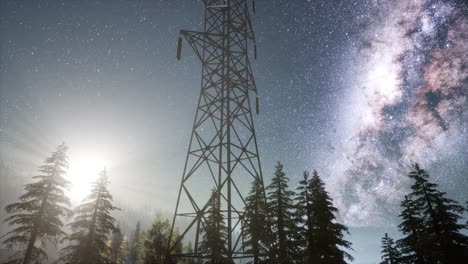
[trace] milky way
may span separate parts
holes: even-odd
[[[417,162],[430,168],[435,162],[448,159],[467,146],[468,107],[468,18],[466,9],[460,8],[456,2],[428,1],[398,1],[380,6],[371,26],[367,27],[360,35],[361,44],[351,51],[350,58],[346,65],[355,65],[348,70],[348,80],[354,85],[348,90],[350,95],[342,102],[340,131],[343,131],[342,157],[337,160],[335,172],[330,179],[333,193],[337,194],[335,199],[346,222],[354,226],[380,225],[389,221],[387,213],[395,214],[403,193],[407,191],[408,180],[405,176],[411,164]]]

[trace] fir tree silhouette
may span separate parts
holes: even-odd
[[[309,172],[305,171],[303,175],[303,179],[299,181],[298,185],[296,189],[295,207],[296,223],[298,230],[296,240],[296,248],[299,249],[298,255],[296,258],[301,260],[301,263],[308,263],[312,262],[315,255],[316,250],[314,247],[316,243],[313,239],[312,212],[312,201],[310,185],[310,176]]]
[[[65,235],[61,218],[72,215],[69,209],[70,203],[64,192],[68,187],[69,183],[64,176],[68,167],[66,151],[67,153],[68,147],[63,143],[45,160],[44,165],[39,167],[40,175],[32,177],[36,182],[25,185],[25,193],[20,197],[18,202],[6,206],[5,210],[9,215],[3,222],[16,227],[2,237],[6,237],[3,243],[9,248],[20,245],[26,246],[25,250],[14,256],[11,263],[20,263],[27,264],[40,262],[48,258],[43,248],[50,243],[55,244]]]
[[[128,260],[128,264],[135,264],[137,263],[138,243],[139,239],[140,241],[140,231],[141,233],[140,221],[138,221],[136,225],[135,229],[132,236],[131,237],[131,241],[130,239],[129,246],[130,250]]]
[[[310,220],[311,237],[308,241],[313,241],[313,253],[311,263],[336,264],[347,263],[346,260],[352,261],[353,257],[344,249],[352,250],[350,242],[344,239],[344,234],[349,233],[347,227],[341,224],[336,222],[336,217],[335,215],[339,210],[333,206],[332,200],[325,188],[325,185],[315,170],[309,184],[309,188],[311,195],[310,201],[311,205],[310,208],[311,222]]]
[[[400,250],[402,254],[401,258],[404,263],[412,263],[421,264],[426,262],[425,259],[423,229],[424,231],[423,221],[420,215],[420,211],[415,205],[414,201],[410,200],[409,196],[405,196],[403,201],[401,202],[401,206],[403,210],[399,216],[403,220],[398,226],[399,230],[406,236],[397,241],[397,245]]]
[[[199,244],[199,249],[201,252],[205,252],[209,260],[205,263],[216,264],[229,263],[227,259],[227,250],[225,246],[225,242],[227,237],[227,229],[224,221],[224,217],[221,211],[221,205],[220,196],[217,191],[213,188],[210,198],[210,203],[208,209],[208,216],[206,220],[205,225],[202,230],[202,240]]]
[[[276,170],[272,179],[271,184],[267,187],[268,195],[267,199],[270,213],[271,224],[271,228],[274,235],[273,238],[273,244],[271,250],[272,256],[276,259],[270,261],[282,264],[291,263],[293,262],[294,246],[293,235],[295,231],[295,225],[293,211],[294,206],[293,201],[294,192],[288,190],[289,187],[288,182],[289,180],[283,170],[283,166],[279,161],[276,166]]]
[[[386,232],[383,238],[382,238],[381,242],[382,252],[381,250],[382,255],[380,264],[397,264],[401,263],[400,260],[400,255],[398,250],[394,241],[391,237],[390,238]]]
[[[110,250],[109,259],[111,264],[123,264],[126,262],[128,251],[128,241],[126,237],[122,234],[120,227],[120,225],[116,226],[118,227],[112,232],[109,248],[110,246]]]
[[[408,207],[413,209],[419,213],[419,236],[412,246],[415,249],[414,254],[421,249],[417,260],[421,263],[462,263],[468,261],[468,237],[459,232],[466,226],[458,222],[462,219],[464,208],[455,201],[446,197],[446,193],[442,192],[438,190],[438,185],[429,181],[429,174],[424,170],[420,168],[418,164],[414,164],[413,169],[408,175],[414,182],[411,188],[412,191],[407,199]],[[411,229],[406,225],[402,225],[405,231]],[[414,231],[418,232],[417,227]]]
[[[265,259],[268,253],[268,247],[271,246],[271,232],[264,226],[269,226],[268,207],[263,184],[261,179],[258,177],[254,179],[249,195],[246,198],[246,212],[245,216],[247,221],[246,228],[246,232],[247,234],[245,244],[249,249],[247,253],[252,253],[254,257],[253,264],[263,263],[268,260]]]
[[[75,211],[75,219],[70,225],[71,229],[73,233],[67,236],[65,240],[72,243],[61,250],[60,261],[81,264],[99,264],[108,262],[107,255],[108,257],[110,249],[107,243],[107,238],[110,233],[117,229],[115,225],[115,220],[111,215],[112,210],[121,210],[112,205],[112,196],[107,188],[109,183],[106,169],[99,174],[99,177],[92,187],[91,193]]]

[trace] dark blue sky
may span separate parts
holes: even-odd
[[[405,174],[411,162],[421,162],[450,196],[461,201],[467,200],[468,142],[467,138],[468,115],[467,72],[460,66],[467,63],[467,8],[458,1],[389,1],[375,0],[337,1],[314,1],[258,0],[253,25],[257,38],[258,58],[253,66],[260,98],[260,115],[254,116],[264,176],[268,183],[277,160],[282,160],[293,187],[304,170],[316,169],[323,178],[341,213],[340,219],[350,226],[355,250],[356,263],[372,263],[378,259],[380,238],[385,232],[395,233],[396,220],[386,214],[398,215],[398,202],[407,188]],[[180,29],[201,30],[203,21],[202,1],[158,0],[9,1],[0,2],[0,157],[2,166],[9,168],[25,181],[34,174],[35,169],[54,147],[64,140],[70,147],[70,164],[88,155],[97,155],[107,162],[116,199],[135,210],[151,208],[172,212],[186,152],[200,87],[200,64],[188,47],[184,47],[182,62],[175,60],[176,42]],[[13,195],[21,193],[21,184],[2,185],[1,207],[10,199],[3,190],[8,188]],[[2,173],[2,183],[11,181]]]

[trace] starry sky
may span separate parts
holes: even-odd
[[[374,263],[380,256],[380,237],[386,232],[398,236],[396,229],[399,203],[409,184],[406,174],[411,164],[417,162],[429,171],[433,180],[453,199],[468,201],[468,5],[462,0],[357,0],[353,1],[309,0],[256,0],[257,11],[252,20],[257,40],[258,58],[253,65],[260,101],[260,114],[254,116],[264,177],[269,182],[276,161],[282,161],[293,187],[305,170],[316,169],[327,184],[327,188],[340,212],[339,219],[350,227],[356,263]],[[54,147],[64,140],[70,147],[70,159],[89,154],[103,156],[110,174],[114,196],[121,206],[130,210],[147,212],[156,209],[172,214],[185,157],[200,87],[200,63],[188,47],[184,48],[182,62],[175,59],[176,42],[180,29],[201,30],[203,26],[203,1],[175,0],[142,0],[20,1],[6,0],[0,2],[0,126],[1,206],[19,194],[38,166]]]

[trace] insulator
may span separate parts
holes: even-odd
[[[256,13],[255,0],[252,0],[252,10],[254,14]]]
[[[255,43],[254,46],[254,59],[257,60],[257,48]]]
[[[180,35],[178,39],[177,50],[177,56],[176,56],[178,61],[180,61],[181,57],[182,43],[182,38]]]
[[[256,96],[256,114],[259,114],[259,98],[260,97]]]

